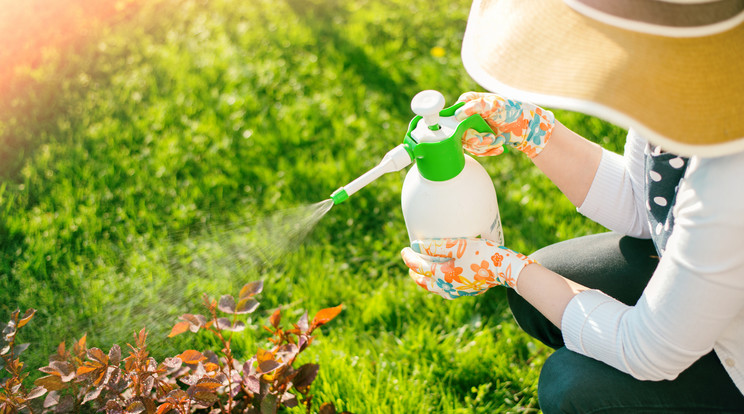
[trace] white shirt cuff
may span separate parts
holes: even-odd
[[[561,323],[562,334],[567,348],[575,352],[600,360],[617,367],[618,359],[620,352],[617,348],[618,344],[616,336],[619,331],[619,325],[623,315],[630,307],[597,290],[586,290],[576,295],[569,303],[564,312]]]
[[[578,212],[590,218],[601,217],[606,216],[606,209],[607,200],[612,200],[617,198],[618,188],[622,185],[626,171],[624,160],[622,156],[603,148],[601,160],[589,190],[582,205],[577,208]]]

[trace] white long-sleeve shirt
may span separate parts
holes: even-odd
[[[675,223],[660,262],[642,296],[634,307],[628,306],[596,290],[587,290],[575,296],[568,305],[562,318],[562,332],[567,348],[602,361],[641,380],[673,379],[700,357],[714,350],[739,390],[744,394],[744,151],[737,154],[713,158],[691,157],[678,191],[673,211]],[[599,168],[585,200],[577,211],[612,230],[631,236],[642,238],[650,238],[644,184],[644,152],[647,142],[630,130],[623,156],[604,150]]]

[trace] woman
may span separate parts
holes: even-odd
[[[496,134],[467,133],[462,144],[475,155],[499,155],[506,144],[525,152],[583,214],[613,231],[559,243],[527,256],[482,239],[416,241],[401,253],[415,282],[449,299],[474,292],[465,286],[509,286],[509,304],[519,325],[555,350],[542,369],[538,391],[543,412],[744,412],[744,186],[741,179],[744,175],[744,1],[723,0],[692,3],[684,0],[615,0],[607,3],[596,0],[475,0],[463,44],[463,62],[473,78],[495,94],[465,93],[458,118],[479,112]],[[527,102],[585,112],[629,128],[623,157],[608,151],[562,126],[550,112]]]

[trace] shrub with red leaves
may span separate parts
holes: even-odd
[[[167,336],[171,337],[190,331],[195,333],[201,330],[215,336],[223,346],[219,355],[212,351],[186,350],[159,363],[149,355],[146,342],[148,333],[144,328],[134,334],[134,345],[128,343],[129,355],[122,359],[122,348],[114,343],[107,353],[98,348],[87,348],[85,334],[68,349],[63,341],[49,358],[49,364],[39,369],[47,375],[37,379],[31,389],[24,387],[23,379],[27,377],[18,356],[29,344],[16,345],[16,334],[35,314],[32,308],[21,317],[19,311],[14,312],[4,329],[0,349],[0,366],[11,375],[6,378],[0,377],[0,414],[21,413],[69,413],[101,411],[112,414],[137,413],[157,414],[218,413],[276,413],[279,408],[304,405],[309,414],[312,407],[311,385],[319,372],[319,365],[310,363],[295,367],[296,358],[313,342],[313,331],[336,317],[342,309],[341,305],[321,310],[309,321],[307,311],[289,330],[281,327],[281,310],[277,309],[269,319],[269,326],[263,326],[271,335],[268,349],[261,348],[245,362],[236,359],[231,348],[232,335],[245,329],[247,324],[239,318],[255,311],[260,304],[254,297],[263,290],[263,282],[246,283],[236,298],[225,294],[218,301],[202,298],[207,314],[183,314]],[[336,410],[331,402],[320,405],[320,413],[335,414]]]

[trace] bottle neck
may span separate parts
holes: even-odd
[[[465,164],[465,159],[459,134],[455,132],[449,136],[442,139],[437,142],[421,142],[413,137],[417,135],[413,133],[417,128],[426,127],[425,125],[418,125],[422,118],[419,116],[415,116],[409,125],[408,131],[404,140],[404,144],[411,155],[412,159],[416,162],[418,170],[423,177],[432,181],[446,181],[455,177],[461,172]]]

